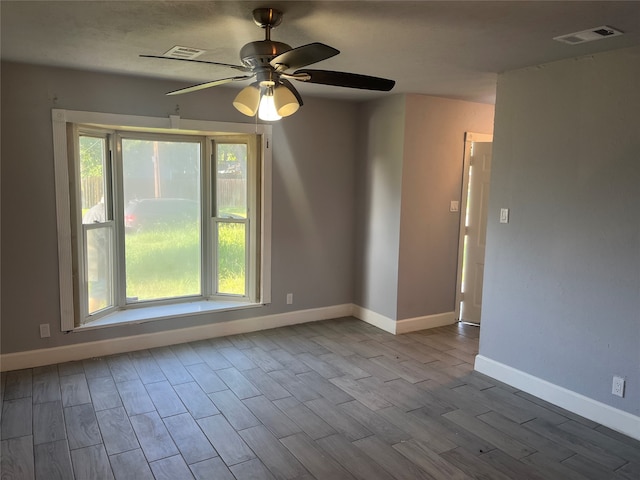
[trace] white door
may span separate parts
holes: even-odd
[[[463,200],[463,220],[461,224],[461,236],[462,264],[459,272],[458,289],[459,320],[479,324],[481,319],[481,314],[486,236],[492,149],[492,138],[486,135],[468,134],[465,156],[465,164],[467,183],[466,196]]]

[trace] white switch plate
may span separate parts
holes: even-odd
[[[293,304],[293,293],[288,293],[286,296],[286,304],[289,304],[287,305]]]
[[[450,212],[458,212],[459,210],[459,201],[455,200],[452,200],[450,203]]]
[[[500,213],[500,223],[505,224],[509,223],[509,209],[507,208],[501,208]]]

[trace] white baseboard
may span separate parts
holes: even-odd
[[[209,338],[245,333],[298,324],[349,316],[353,316],[392,334],[398,334],[450,324],[455,321],[453,312],[397,321],[353,304],[339,305],[250,318],[158,332],[62,346],[0,355],[0,371],[16,370],[127,352],[188,342]]]
[[[379,328],[389,333],[396,334],[396,321],[363,307],[357,305],[353,305],[352,314],[356,318]]]
[[[475,361],[475,370],[542,399],[633,438],[640,440],[640,417],[628,413],[592,399],[524,372],[481,355],[477,355]]]
[[[0,355],[0,367],[1,371],[15,370],[84,359],[144,349],[152,348],[229,335],[245,333],[310,322],[343,317],[352,315],[353,304],[344,304],[335,306],[304,310],[224,322],[146,334],[136,335],[111,339]]]
[[[401,334],[421,330],[439,327],[454,324],[456,321],[455,316],[455,312],[446,312],[444,313],[407,319],[399,320],[396,323],[396,334]]]
[[[455,323],[455,312],[447,312],[439,314],[400,320],[394,320],[360,306],[354,305],[352,315],[359,319],[395,335],[400,334],[448,325]]]

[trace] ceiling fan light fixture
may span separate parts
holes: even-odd
[[[264,88],[264,92],[260,100],[258,111],[258,118],[264,121],[276,121],[282,118],[278,113],[276,109],[274,98],[274,89],[273,85],[269,85]]]
[[[255,115],[260,103],[260,89],[253,85],[251,85],[241,90],[235,98],[233,102],[234,107],[243,114],[251,117]]]
[[[283,85],[281,85],[274,90],[274,103],[277,114],[284,117],[291,115],[299,109],[300,105],[297,99],[290,89]]]

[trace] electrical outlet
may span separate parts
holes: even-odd
[[[290,305],[293,304],[293,293],[288,293],[286,296],[286,304]]]
[[[39,329],[40,327],[40,338],[46,338],[50,337],[50,329],[49,324],[40,324]]]
[[[624,378],[620,376],[614,375],[613,379],[612,390],[612,394],[620,397],[624,397],[625,382]]]

